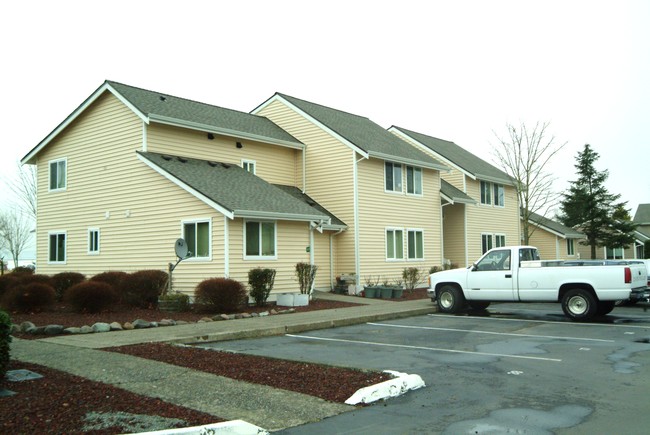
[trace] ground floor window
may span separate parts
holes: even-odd
[[[48,263],[66,263],[66,232],[50,232],[49,235],[49,248]]]
[[[100,230],[96,228],[89,228],[88,231],[88,254],[95,255],[99,254],[100,238]]]
[[[481,236],[482,250],[482,254],[486,253],[488,251],[493,248],[493,238],[492,234],[482,234]]]
[[[566,240],[567,250],[567,255],[571,256],[575,255],[574,244],[574,240],[572,239],[568,239]]]
[[[607,248],[606,251],[606,259],[623,259],[623,248]]]
[[[189,258],[208,259],[211,257],[211,227],[209,219],[207,220],[183,221],[183,237],[187,244]]]
[[[403,253],[403,229],[386,229],[386,260],[401,260],[404,258]]]
[[[423,249],[423,232],[420,230],[408,230],[408,260],[421,260],[424,258]]]
[[[276,222],[246,221],[244,235],[245,259],[276,259]]]

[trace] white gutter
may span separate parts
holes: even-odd
[[[256,219],[267,219],[293,221],[315,221],[319,222],[324,221],[330,224],[330,218],[323,215],[315,215],[293,214],[278,213],[250,210],[233,210],[233,218]]]
[[[441,164],[425,162],[418,160],[411,159],[387,154],[374,151],[369,151],[368,155],[371,157],[378,158],[384,160],[400,163],[412,166],[420,167],[442,171],[449,172],[450,168]]]

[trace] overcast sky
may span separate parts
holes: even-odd
[[[650,147],[650,1],[495,1],[208,1],[4,1],[0,7],[0,38],[2,42],[0,168],[4,178],[14,173],[16,162],[31,150],[106,79],[224,107],[249,112],[277,91],[366,117],[387,128],[396,125],[457,143],[487,161],[495,162],[490,150],[497,142],[493,133],[505,134],[505,123],[550,122],[549,130],[565,148],[553,162],[559,192],[574,178],[575,157],[588,142],[601,157],[595,167],[609,170],[609,193],[621,193],[633,215],[639,203],[650,203],[649,153]],[[0,186],[0,209],[7,206],[9,199],[4,184]]]

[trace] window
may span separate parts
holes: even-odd
[[[399,192],[401,193],[403,191],[402,186],[402,169],[401,165],[389,162],[385,162],[385,191]]]
[[[505,202],[504,195],[504,186],[500,184],[494,184],[494,204],[495,206],[504,207]]]
[[[407,234],[408,234],[407,240],[408,246],[407,253],[408,251],[408,260],[421,260],[424,258],[423,251],[423,232],[420,230],[408,230]]]
[[[409,194],[422,195],[422,172],[421,168],[406,166],[407,182],[407,193]]]
[[[242,168],[247,171],[253,174],[257,173],[256,172],[256,162],[251,160],[242,160]]]
[[[267,222],[245,221],[245,258],[254,259],[261,258],[276,259],[276,226],[275,222]]]
[[[88,255],[95,255],[99,254],[100,233],[99,229],[94,228],[90,228],[88,231]]]
[[[66,263],[66,232],[50,232],[49,235],[49,250],[48,263]]]
[[[399,229],[386,229],[386,260],[399,260],[403,259],[403,230]]]
[[[66,187],[66,171],[67,163],[66,159],[61,159],[59,160],[49,161],[49,191],[64,190]]]
[[[188,258],[207,259],[211,258],[211,235],[210,220],[198,220],[194,221],[183,221],[183,237],[187,243],[188,253]]]
[[[574,240],[572,239],[568,239],[566,240],[567,248],[567,255],[573,256],[574,254],[575,256],[574,244]]]
[[[623,259],[623,248],[607,248],[606,251],[606,259],[615,259],[615,260],[619,259]]]
[[[486,253],[488,251],[493,248],[493,243],[492,234],[482,234],[482,254]]]
[[[494,235],[495,247],[502,247],[506,246],[506,236],[504,235],[496,234]]]
[[[480,181],[480,190],[481,204],[491,205],[492,201],[491,196],[491,183],[483,181]]]

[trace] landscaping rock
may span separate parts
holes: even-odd
[[[80,328],[80,332],[81,334],[85,334],[92,333],[93,332],[93,328],[91,326],[85,325]]]
[[[175,325],[184,325],[189,324],[189,322],[182,320],[178,320],[174,322],[177,324]]]
[[[136,319],[132,324],[134,329],[143,329],[152,327],[151,322],[150,322],[140,319]]]
[[[18,333],[22,332],[20,326],[21,325],[13,324],[11,326],[11,330],[10,332],[11,334]]]
[[[28,328],[26,332],[33,335],[44,335],[45,333],[45,326],[37,327],[36,326],[34,327]]]
[[[102,322],[98,322],[92,325],[93,332],[101,333],[102,332],[109,332],[111,329],[110,324]]]
[[[111,331],[116,331],[123,330],[123,328],[121,324],[117,322],[112,322],[111,324],[110,322],[110,327]]]
[[[251,312],[251,317],[259,317],[259,313],[253,312],[252,314]]]
[[[69,334],[80,334],[81,332],[81,328],[79,327],[68,327],[63,330],[64,333]]]
[[[29,329],[34,328],[37,326],[33,323],[28,321],[24,322],[23,321],[20,325],[20,328],[22,332],[28,332]]]
[[[44,334],[49,335],[57,335],[62,333],[64,329],[64,325],[47,325],[44,329]]]
[[[208,317],[204,317],[200,319],[197,323],[201,323],[212,322],[213,320],[212,318]]]
[[[246,312],[242,313],[241,314],[241,318],[251,318],[251,314],[250,314]]]
[[[267,311],[263,311],[265,312],[260,312],[259,315],[259,317],[264,317],[269,316],[269,312]]]
[[[162,319],[159,323],[158,321],[158,326],[164,327],[165,326],[173,326],[177,323],[174,320],[170,319]]]
[[[221,314],[217,316],[214,317],[218,317],[219,320],[230,320],[229,316],[225,314]],[[215,320],[217,320],[216,318]]]

